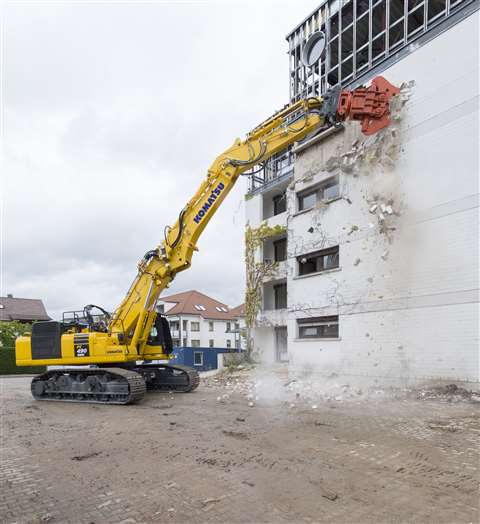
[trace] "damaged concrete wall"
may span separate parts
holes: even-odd
[[[403,89],[403,106],[394,125],[379,136],[365,139],[353,125],[298,154],[295,166],[295,180],[288,190],[288,323],[289,351],[293,368],[369,378],[380,381],[409,382],[430,378],[479,381],[478,333],[478,140],[478,50],[470,45],[478,36],[478,17],[476,13],[409,55],[383,73],[388,80],[398,85],[410,81]],[[297,256],[334,245],[340,245],[340,268],[313,276],[298,277]],[[309,211],[298,213],[297,193],[332,176],[339,176],[342,197]],[[297,318],[339,314],[340,335],[338,340],[298,340]]]

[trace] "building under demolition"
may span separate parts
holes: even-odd
[[[479,381],[478,237],[479,173],[478,153],[479,35],[479,0],[326,0],[288,35],[290,101],[323,93],[332,86],[356,87],[381,74],[402,89],[391,126],[373,137],[362,136],[356,123],[328,129],[272,159],[251,176],[245,211],[250,228],[257,228],[264,220],[269,226],[282,225],[285,231],[265,240],[257,255],[259,261],[278,262],[275,273],[263,281],[262,306],[254,333],[254,344],[265,362],[288,361],[293,369],[397,382],[432,379]]]

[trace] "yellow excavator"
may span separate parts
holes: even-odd
[[[155,310],[161,292],[172,282],[177,273],[189,268],[200,235],[240,176],[295,142],[301,141],[313,133],[348,119],[361,121],[363,134],[372,134],[390,124],[390,99],[400,90],[381,77],[376,77],[368,88],[364,87],[349,91],[338,88],[331,89],[322,97],[312,97],[289,105],[253,129],[244,140],[237,139],[230,148],[216,158],[199,188],[181,211],[175,224],[166,228],[163,242],[157,247],[147,252],[138,264],[138,272],[124,299],[113,314],[91,304],[82,310],[64,313],[62,321],[46,321],[34,323],[31,332],[16,339],[16,366],[59,366],[33,378],[31,388],[34,399],[40,400],[128,404],[140,400],[148,389],[188,392],[198,387],[199,375],[193,368],[165,363],[156,364],[151,361],[168,362],[172,357],[172,341],[167,320]]]

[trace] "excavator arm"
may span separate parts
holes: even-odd
[[[399,93],[399,89],[389,83],[383,77],[376,77],[369,88],[359,88],[352,91],[336,89],[327,92],[323,98],[314,97],[303,100],[286,107],[252,130],[244,140],[237,139],[230,148],[217,157],[209,169],[207,175],[196,192],[181,211],[175,225],[166,228],[164,241],[155,249],[146,253],[138,265],[138,273],[124,299],[113,315],[108,326],[109,333],[117,335],[120,342],[126,344],[132,354],[141,356],[156,315],[156,304],[161,292],[169,285],[177,273],[189,268],[199,237],[240,176],[267,159],[325,126],[334,125],[347,119],[360,120],[363,134],[373,134],[389,124],[389,104],[391,97]]]

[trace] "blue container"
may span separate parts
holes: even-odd
[[[234,348],[221,348],[199,347],[178,347],[173,350],[174,358],[169,362],[191,367],[199,371],[210,371],[218,368],[218,354],[223,353],[232,353],[239,352],[242,351]]]

